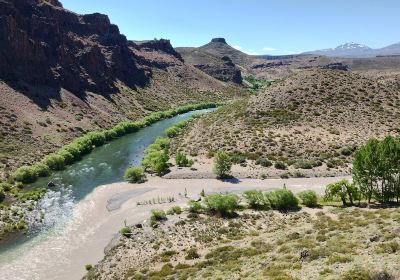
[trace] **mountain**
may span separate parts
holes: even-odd
[[[207,44],[198,48],[175,48],[181,54],[185,61],[185,62],[190,64],[217,79],[226,82],[232,82],[238,84],[242,84],[242,79],[241,70],[244,66],[252,57],[229,46],[224,38],[214,38]]]
[[[377,49],[373,49],[367,46],[360,44],[352,42],[353,43],[347,43],[339,46],[335,48],[326,49],[313,51],[304,53],[305,54],[318,55],[322,55],[330,57],[348,57],[357,58],[370,57],[381,56],[400,55],[400,43],[394,44],[383,48]]]
[[[162,110],[191,102],[226,100],[234,95],[235,89],[213,78],[190,65],[185,64],[180,54],[175,51],[168,40],[155,40],[139,42],[129,41],[109,19],[106,15],[100,14],[79,15],[63,8],[62,4],[56,0],[0,0],[0,88],[0,178],[4,176],[20,165],[28,164],[88,131],[108,128],[123,120],[136,119],[152,111]]]

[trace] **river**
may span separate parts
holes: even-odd
[[[188,118],[196,113],[210,112],[214,109],[207,109],[182,114],[169,119],[162,120],[135,133],[129,134],[98,148],[78,162],[61,171],[53,173],[50,177],[40,179],[35,185],[45,186],[50,180],[56,183],[56,189],[48,192],[40,202],[40,211],[33,211],[28,220],[31,230],[22,238],[18,238],[13,242],[0,247],[0,279],[19,279],[23,280],[46,279],[78,279],[82,272],[85,263],[79,264],[81,268],[77,271],[71,271],[72,263],[76,264],[77,260],[71,259],[71,252],[78,250],[85,251],[85,242],[101,225],[101,221],[96,221],[96,209],[100,211],[106,210],[106,205],[97,205],[94,199],[86,199],[99,186],[122,181],[125,170],[130,166],[139,164],[142,159],[145,148],[160,136],[164,136],[164,130],[177,122]],[[129,197],[142,194],[152,190],[148,188],[138,188],[129,192]],[[40,213],[44,212],[44,221],[38,225],[35,220]],[[88,256],[88,261],[98,261],[97,256],[90,258],[90,252],[86,252]],[[104,244],[105,240],[99,240],[98,245]],[[94,223],[87,223],[88,219]]]

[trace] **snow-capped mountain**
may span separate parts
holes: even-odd
[[[308,52],[304,54],[322,55],[332,57],[374,57],[380,55],[400,55],[400,43],[395,44],[379,49],[373,49],[367,46],[358,43],[350,42],[351,43],[346,43],[336,47],[336,48],[325,49]]]

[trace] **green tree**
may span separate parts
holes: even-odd
[[[141,167],[130,167],[125,171],[124,178],[127,181],[133,183],[137,183],[142,182],[146,179],[146,175]]]
[[[353,205],[355,200],[359,200],[360,196],[359,191],[357,187],[354,183],[350,183],[347,179],[343,179],[339,181],[338,182],[329,184],[326,186],[324,199],[326,201],[332,201],[335,199],[340,199],[342,202],[344,206],[349,205]]]
[[[224,152],[222,151],[218,151],[214,154],[213,165],[213,171],[217,176],[221,178],[227,176],[227,175],[230,171],[232,166],[232,162],[230,156]]]

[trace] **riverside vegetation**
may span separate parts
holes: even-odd
[[[31,166],[23,166],[14,171],[12,175],[8,181],[0,183],[0,213],[1,217],[0,228],[0,237],[3,237],[11,232],[25,230],[26,228],[26,222],[25,218],[28,212],[34,210],[40,199],[46,194],[46,188],[28,188],[23,185],[33,183],[37,178],[48,176],[52,171],[61,170],[67,166],[79,160],[85,155],[89,153],[95,148],[124,135],[138,131],[139,129],[152,124],[162,119],[169,118],[189,111],[215,107],[221,105],[217,103],[202,103],[200,104],[192,104],[160,112],[153,113],[138,121],[125,121],[108,130],[90,132],[76,139],[71,143],[63,147],[58,152],[46,156],[39,162]],[[139,182],[145,180],[145,174],[139,169],[134,168],[127,171],[124,178],[132,182]],[[43,218],[44,213],[41,213],[37,219],[39,223]]]

